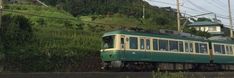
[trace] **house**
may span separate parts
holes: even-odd
[[[224,36],[225,34],[224,35],[225,28],[224,30],[224,25],[220,23],[208,21],[202,21],[200,22],[194,22],[188,25],[189,28],[194,28],[198,31],[202,31],[210,33],[212,36]]]
[[[229,26],[227,26],[223,28],[224,34],[226,36],[230,36],[230,30],[231,32],[230,28],[231,29]],[[232,29],[233,32],[234,34],[234,31]]]

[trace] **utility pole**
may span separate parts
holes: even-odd
[[[144,3],[142,3],[143,7],[143,12],[142,19],[145,19],[145,7]],[[142,0],[145,2],[147,0]]]
[[[177,0],[177,20],[178,32],[181,32],[180,19],[180,4],[179,0]]]
[[[233,38],[233,31],[232,20],[232,16],[231,12],[232,14],[231,9],[231,5],[230,0],[228,0],[228,5],[229,11],[229,15],[230,27],[230,37]]]
[[[35,0],[38,2],[44,6],[47,7],[49,6],[47,5],[41,1],[39,0]]]

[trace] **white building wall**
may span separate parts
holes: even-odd
[[[201,31],[210,32],[221,32],[221,27],[219,26],[206,26],[202,27],[194,27],[197,31]]]

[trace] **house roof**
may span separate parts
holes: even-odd
[[[218,25],[219,26],[223,26],[223,24],[214,22],[207,21],[203,21],[201,22],[194,22],[188,25],[189,26],[217,26]]]

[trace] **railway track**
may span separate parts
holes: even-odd
[[[164,73],[166,72],[162,73],[142,72],[55,72],[57,73],[53,72],[55,73],[0,73],[0,78],[159,78],[161,77],[157,74],[163,75],[161,74],[166,74]],[[168,74],[174,74],[176,77],[174,78],[181,78],[177,76],[184,76],[182,78],[229,78],[233,78],[234,76],[234,72],[189,72],[181,73],[173,72]],[[169,77],[171,78],[171,76]],[[169,73],[166,73],[167,74]]]

